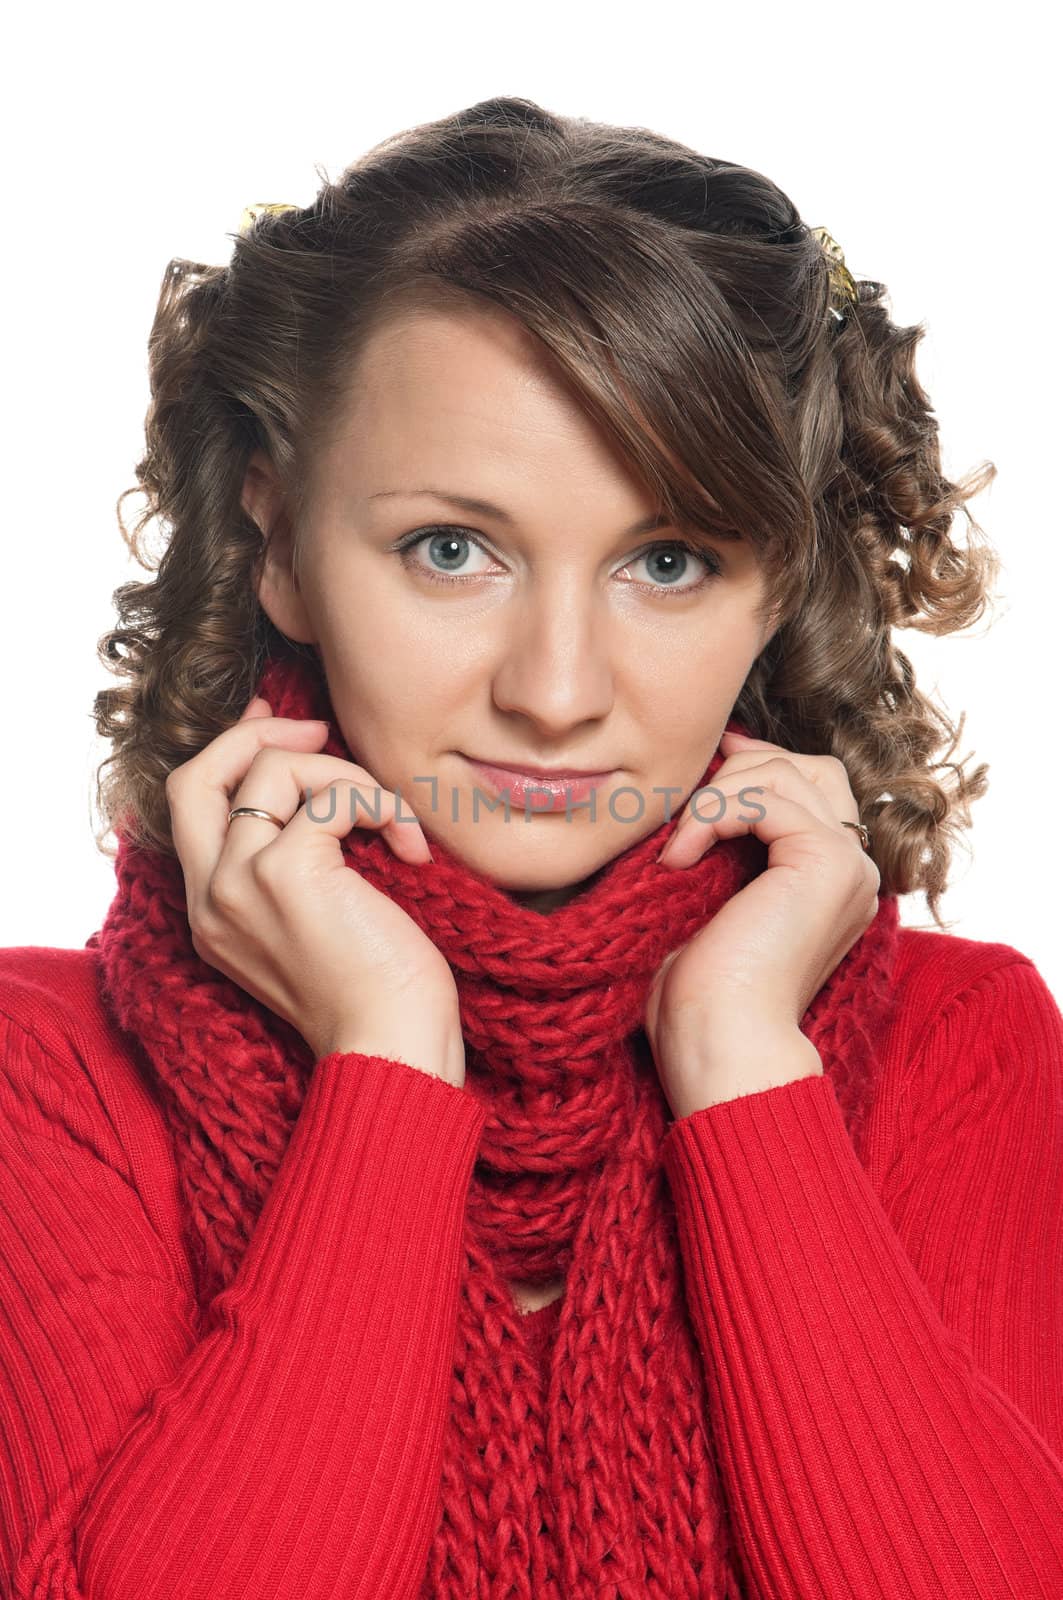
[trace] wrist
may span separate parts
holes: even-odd
[[[748,1025],[729,1031],[721,1027],[705,1028],[700,1035],[686,1041],[681,1050],[672,1051],[659,1072],[676,1119],[726,1101],[772,1089],[808,1077],[823,1075],[823,1063],[817,1049],[800,1030]]]
[[[411,1028],[409,1019],[384,1019],[378,1026],[364,1017],[355,1023],[338,1025],[310,1043],[317,1060],[333,1054],[356,1054],[400,1061],[461,1086],[465,1076],[465,1047],[460,1028],[425,1026]]]

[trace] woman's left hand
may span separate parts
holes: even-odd
[[[844,765],[835,757],[798,755],[777,745],[725,732],[719,744],[725,758],[711,784],[718,794],[700,790],[691,799],[659,860],[677,872],[699,859],[718,840],[754,833],[768,845],[768,867],[736,894],[689,941],[661,964],[648,996],[644,1024],[665,1093],[677,1118],[717,1102],[823,1072],[819,1053],[798,1027],[811,1001],[877,914],[880,873],[854,830],[841,824],[860,820]]]

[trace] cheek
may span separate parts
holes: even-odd
[[[758,637],[753,626],[709,618],[703,629],[674,642],[665,637],[660,649],[644,648],[624,676],[628,693],[657,724],[662,739],[685,740],[706,729],[711,733],[724,725],[758,652]]]
[[[441,651],[435,644],[373,619],[363,625],[352,623],[340,633],[322,639],[322,656],[331,699],[342,728],[358,736],[361,749],[391,762],[404,753],[432,752],[461,719],[462,709],[476,702],[477,675],[452,652]]]

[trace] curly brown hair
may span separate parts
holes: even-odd
[[[298,561],[301,521],[317,450],[349,397],[357,356],[379,321],[407,306],[454,301],[502,306],[539,337],[673,522],[752,542],[765,572],[765,603],[781,621],[742,687],[733,714],[760,736],[791,749],[840,758],[871,836],[883,894],[923,890],[936,922],[955,840],[987,783],[985,763],[969,775],[951,757],[962,730],[916,686],[912,666],[890,637],[897,626],[942,636],[978,621],[989,601],[1000,563],[964,504],[997,474],[989,461],[960,485],[943,476],[936,421],[913,364],[925,328],[892,323],[881,283],[857,280],[857,302],[838,318],[826,250],[773,181],[742,165],[708,157],[650,130],[552,114],[526,98],[499,97],[387,138],[322,188],[310,206],[263,214],[235,240],[230,264],[168,263],[150,336],[145,451],[117,508],[123,538],[152,581],[123,583],[113,594],[119,624],[99,639],[98,656],[122,682],[96,694],[95,727],[114,747],[97,772],[98,847],[116,826],[138,843],[173,853],[165,778],[241,714],[269,657],[296,652],[320,673],[317,653],[280,635],[256,598],[264,539],[240,499],[250,454],[265,449],[285,487]],[[152,520],[166,532],[165,552],[153,565],[141,541]],[[139,490],[148,502],[131,533],[122,519],[123,499]],[[958,509],[971,526],[965,549],[949,536]]]

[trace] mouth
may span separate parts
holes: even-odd
[[[527,763],[513,763],[469,757],[470,762],[495,770],[504,771],[524,776],[541,778],[551,781],[561,781],[572,778],[600,777],[607,776],[616,769],[583,769],[562,767],[550,768],[542,767]]]
[[[545,812],[565,809],[567,805],[583,801],[597,788],[609,780],[619,769],[596,771],[573,769],[536,769],[532,767],[518,767],[496,762],[483,762],[471,757],[464,757],[475,773],[492,791],[501,796],[507,794],[517,804],[526,805],[530,800],[532,810]]]

